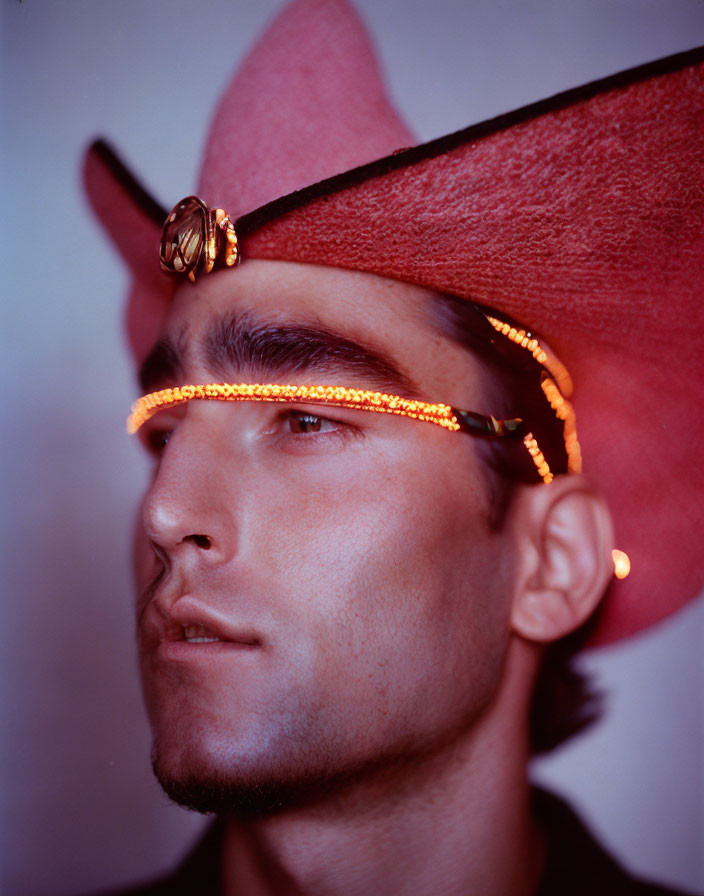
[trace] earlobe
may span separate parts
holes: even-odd
[[[558,478],[548,486],[536,486],[523,490],[517,497],[510,524],[513,528],[516,548],[512,626],[514,632],[527,640],[544,643],[555,641],[575,630],[590,617],[601,599],[613,572],[611,553],[613,545],[613,532],[610,513],[603,498],[580,476],[571,475]]]

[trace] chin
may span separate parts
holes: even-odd
[[[180,805],[201,813],[247,818],[271,815],[319,798],[335,786],[330,770],[325,768],[318,750],[305,750],[305,740],[286,734],[280,727],[240,723],[235,727],[230,720],[205,714],[162,713],[152,720],[153,731],[152,764],[155,776],[168,797]]]
[[[246,820],[269,817],[314,803],[340,788],[341,782],[332,778],[327,780],[289,777],[288,778],[258,775],[228,775],[216,774],[212,769],[209,774],[195,773],[176,775],[166,772],[156,760],[153,765],[155,775],[166,795],[176,803],[188,809],[204,814],[213,814]]]
[[[312,805],[352,786],[363,772],[359,767],[336,770],[306,767],[305,763],[295,764],[290,754],[285,754],[285,763],[275,762],[272,755],[239,761],[234,756],[224,757],[224,750],[216,755],[209,754],[202,744],[198,751],[183,750],[183,743],[175,756],[156,740],[152,753],[152,767],[157,780],[168,797],[181,806],[203,814],[214,814],[245,819],[261,818]]]

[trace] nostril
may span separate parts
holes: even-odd
[[[208,536],[200,534],[195,534],[190,536],[186,540],[192,540],[195,545],[200,548],[204,550],[209,550],[211,546],[211,540]]]

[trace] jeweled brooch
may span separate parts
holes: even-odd
[[[227,213],[221,208],[209,209],[199,197],[189,196],[180,201],[168,215],[163,228],[159,256],[162,269],[168,272],[187,275],[193,283],[201,272],[209,273],[217,263],[231,268],[239,263],[238,241],[234,225]]]

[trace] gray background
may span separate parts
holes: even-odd
[[[122,340],[121,305],[127,275],[87,212],[79,181],[79,156],[89,137],[107,133],[167,205],[193,190],[201,144],[214,102],[243,51],[280,4],[278,0],[194,2],[2,0],[3,281],[2,364],[2,541],[4,596],[2,604],[2,893],[30,895],[75,893],[132,879],[169,866],[204,821],[168,804],[150,777],[146,728],[135,673],[128,560],[130,519],[145,473],[137,451],[124,434],[124,418],[134,390]],[[382,53],[394,98],[423,140],[615,71],[704,42],[704,6],[700,0],[498,0],[413,2],[362,0],[358,4]],[[630,867],[694,889],[704,890],[703,691],[702,646],[703,600],[624,646],[594,652],[586,661],[610,695],[608,718],[595,731],[536,768],[536,775],[567,794]]]

